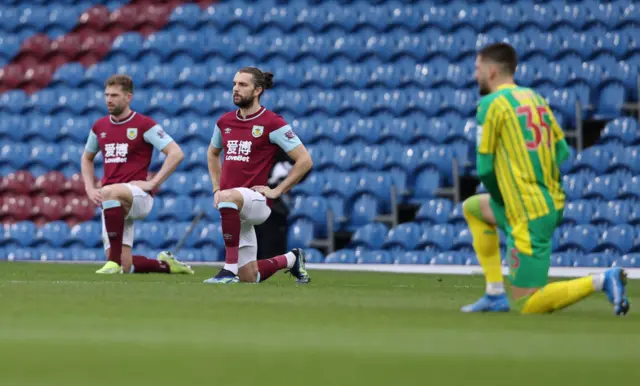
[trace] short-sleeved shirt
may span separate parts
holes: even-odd
[[[152,119],[136,112],[132,111],[130,115],[118,122],[113,120],[111,115],[98,119],[94,124],[89,134],[85,148],[87,152],[93,153],[102,152],[104,160],[104,174],[101,181],[103,186],[119,183],[125,183],[137,180],[146,180],[152,157],[154,147],[160,151],[174,140]]]
[[[230,112],[224,115],[217,121],[211,141],[211,146],[223,150],[223,160],[220,187],[222,190],[242,187],[250,188],[257,185],[267,185],[269,173],[275,162],[277,153],[280,148],[287,153],[302,144],[290,125],[279,115],[263,107],[253,115],[241,117],[239,111]]]

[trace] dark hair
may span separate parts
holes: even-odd
[[[118,75],[113,75],[107,79],[105,83],[105,87],[117,85],[120,85],[125,93],[133,93],[134,88],[134,84],[132,79],[130,76],[122,74],[116,74]]]
[[[263,90],[260,95],[266,90],[272,88],[274,84],[273,79],[274,75],[270,72],[264,72],[256,67],[244,67],[237,72],[242,73],[247,73],[252,75],[253,77],[255,88],[261,87]]]
[[[506,43],[496,43],[484,47],[479,52],[479,56],[484,60],[486,59],[494,62],[501,66],[503,72],[504,72],[514,76],[518,62],[517,54],[514,48],[510,45]]]

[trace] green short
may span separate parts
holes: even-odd
[[[498,226],[507,236],[507,253],[509,265],[509,277],[513,286],[524,288],[536,288],[545,286],[548,281],[548,274],[552,249],[552,240],[553,232],[562,221],[563,210],[553,211],[547,215],[536,219],[524,224],[514,226],[508,222],[504,205],[490,199],[490,205]],[[532,255],[526,254],[516,248],[516,240],[527,237],[531,240]]]

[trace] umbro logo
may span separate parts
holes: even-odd
[[[106,132],[102,132],[100,135],[102,139],[106,138],[107,133]]]
[[[229,134],[230,133],[232,129],[230,128],[225,128],[225,134]]]

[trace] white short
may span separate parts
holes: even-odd
[[[239,248],[239,253],[238,266],[239,268],[257,259],[257,239],[254,226],[259,225],[265,222],[271,214],[271,210],[267,203],[266,198],[261,194],[253,190],[246,188],[233,188],[242,194],[244,203],[240,213],[241,226]]]
[[[134,220],[143,219],[148,216],[152,209],[154,200],[152,196],[142,190],[138,187],[127,183],[123,184],[131,190],[133,198],[132,205],[128,214],[125,219],[123,234],[123,245],[133,247],[134,237]],[[105,251],[111,247],[107,236],[103,213],[102,218],[102,237]]]

